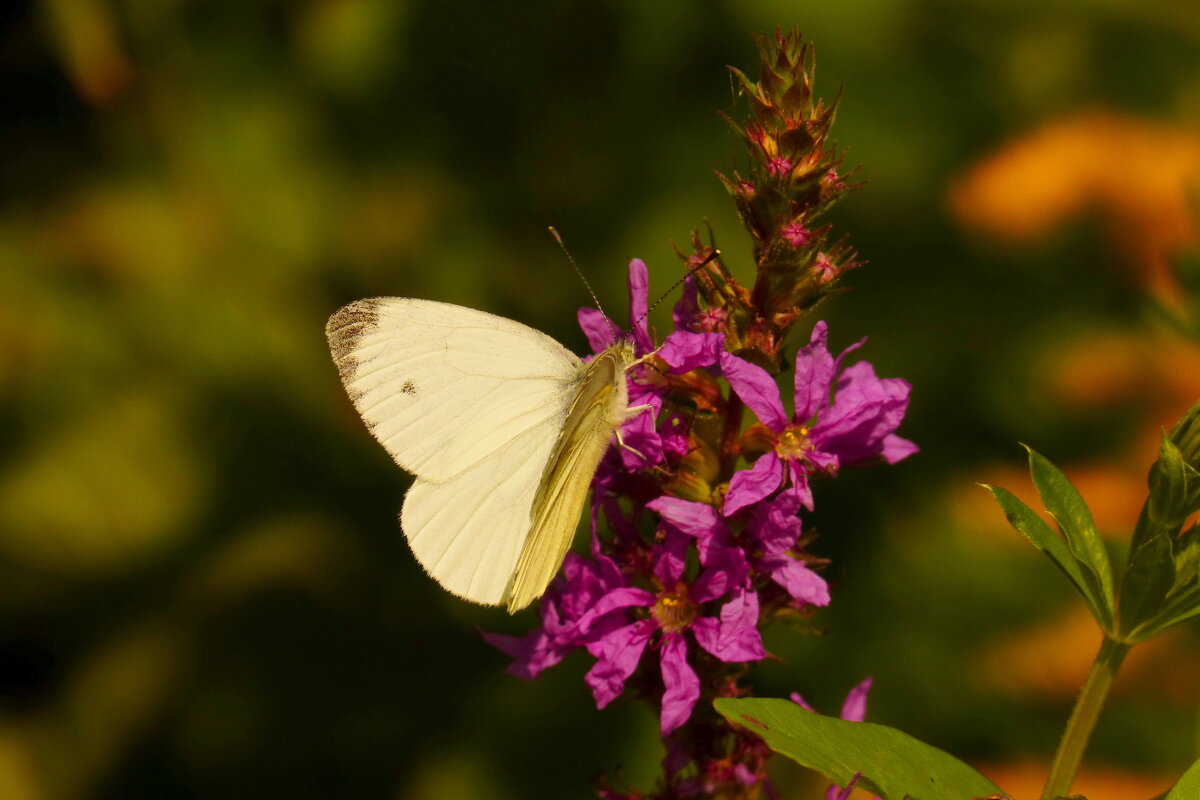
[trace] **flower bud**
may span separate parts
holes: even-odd
[[[1150,494],[1145,508],[1151,524],[1176,533],[1190,515],[1200,510],[1200,403],[1196,403],[1176,424],[1169,435],[1164,435],[1161,442],[1159,458],[1151,468],[1148,479]]]
[[[1195,469],[1200,470],[1200,402],[1197,402],[1176,424],[1171,431],[1170,438],[1173,443],[1179,450],[1184,461]]]

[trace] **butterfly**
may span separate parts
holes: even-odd
[[[445,589],[476,604],[506,605],[510,613],[527,606],[544,592],[569,550],[592,478],[624,421],[651,407],[629,405],[626,371],[638,361],[631,341],[620,339],[586,363],[549,336],[517,322],[477,310],[430,300],[376,297],[352,302],[334,313],[325,327],[328,342],[346,392],[370,430],[399,466],[416,476],[404,500],[399,522],[418,563]]]

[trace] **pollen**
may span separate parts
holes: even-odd
[[[801,460],[812,447],[808,437],[810,432],[806,426],[800,425],[789,425],[779,432],[775,450],[776,454],[781,458],[787,460]]]
[[[687,587],[681,583],[674,591],[660,593],[651,611],[653,617],[664,631],[673,632],[684,629],[693,621],[697,614],[695,606],[687,597]]]

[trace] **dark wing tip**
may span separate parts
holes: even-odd
[[[380,300],[373,298],[354,301],[342,307],[331,316],[326,325],[326,335],[333,359],[343,383],[348,385],[354,374],[358,364],[354,354],[362,337],[378,325]]]

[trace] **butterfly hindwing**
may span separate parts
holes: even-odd
[[[408,490],[401,515],[401,525],[417,560],[444,588],[471,601],[492,605],[505,602],[517,560],[530,532],[531,508],[541,477],[559,431],[559,423],[549,421],[506,444],[469,469],[442,483],[418,478]]]

